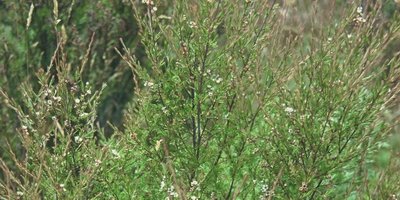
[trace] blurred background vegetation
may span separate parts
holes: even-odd
[[[82,74],[82,80],[87,81],[91,84],[94,90],[99,90],[104,82],[109,86],[103,92],[97,112],[99,125],[103,128],[107,137],[113,133],[113,129],[107,125],[107,121],[123,130],[124,110],[129,102],[133,100],[134,84],[131,70],[116,52],[115,48],[122,49],[120,39],[123,39],[126,45],[143,66],[147,66],[146,61],[146,55],[140,43],[138,26],[133,14],[132,3],[136,3],[140,7],[146,9],[140,1],[116,0],[58,1],[58,17],[61,21],[56,25],[53,12],[54,6],[53,1],[37,0],[33,1],[23,0],[1,0],[0,5],[0,32],[1,36],[0,55],[0,86],[11,98],[22,105],[23,96],[18,87],[23,83],[31,85],[34,90],[38,90],[40,86],[35,75],[41,67],[46,70],[52,59],[61,37],[65,37],[65,45],[60,45],[64,54],[57,54],[58,60],[68,65],[72,74],[80,70],[93,36],[93,41],[87,63]],[[7,152],[7,140],[15,152],[22,152],[16,129],[20,127],[17,115],[12,109],[8,109],[6,99],[0,98],[0,156],[5,162],[10,161]],[[294,0],[284,0],[276,2],[282,6],[286,4],[291,8],[297,8],[295,12],[282,9],[283,14],[301,24],[306,24],[306,19],[312,10],[312,5],[316,2],[318,12],[322,13],[344,5],[349,2],[339,1],[335,4],[331,1],[323,1],[313,2],[309,0],[298,1]],[[393,1],[389,1],[384,5],[385,15],[381,17],[385,24],[398,19],[394,12],[400,7]],[[172,9],[173,3],[166,1],[156,1],[159,14],[168,16]],[[400,43],[398,39],[392,43],[383,57],[393,56],[399,51]],[[298,31],[292,24],[287,24],[286,35]],[[27,21],[32,4],[34,6],[30,26],[27,28]],[[70,85],[74,84],[73,76],[71,75]],[[320,19],[331,23],[333,19]]]
[[[109,86],[104,91],[98,110],[98,123],[104,130],[107,137],[113,133],[111,127],[107,126],[107,121],[118,127],[122,128],[124,106],[132,99],[134,85],[130,68],[126,66],[122,59],[116,52],[114,48],[121,49],[120,37],[140,61],[144,59],[145,54],[138,38],[138,29],[130,2],[118,0],[58,1],[58,17],[61,21],[56,25],[53,12],[54,5],[53,1],[22,1],[6,0],[0,2],[0,32],[1,36],[0,55],[0,87],[14,100],[21,105],[24,97],[18,87],[23,83],[31,85],[34,90],[38,91],[40,87],[36,74],[40,68],[46,70],[50,63],[61,37],[67,37],[64,44],[59,46],[63,53],[55,55],[58,61],[67,64],[71,71],[71,79],[69,84],[74,85],[73,74],[80,70],[93,36],[93,41],[87,63],[82,74],[82,80],[89,82],[95,90],[99,90],[104,82]],[[2,116],[0,120],[0,157],[9,162],[6,139],[10,144],[16,153],[22,151],[18,138],[18,133],[15,129],[20,127],[19,121],[14,110],[8,109],[6,99],[0,98],[0,111]],[[34,5],[30,26],[27,28],[27,21],[30,9]],[[55,75],[56,69],[51,72]]]

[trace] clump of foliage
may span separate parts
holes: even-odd
[[[120,71],[109,78],[104,74],[96,81],[98,71],[94,67],[98,31],[94,31],[83,52],[78,48],[70,52],[68,42],[71,34],[58,19],[57,0],[52,11],[56,36],[55,48],[46,65],[33,70],[35,79],[23,82],[19,87],[20,97],[6,89],[1,90],[5,113],[16,113],[18,124],[7,123],[9,133],[15,126],[21,151],[17,152],[8,140],[4,140],[5,155],[0,164],[4,177],[0,187],[0,196],[11,199],[64,198],[88,199],[93,198],[136,199],[323,199],[341,198],[352,199],[394,199],[400,194],[397,153],[391,152],[385,165],[377,163],[376,152],[388,146],[387,140],[396,119],[388,121],[386,115],[394,104],[399,91],[399,56],[382,57],[383,52],[397,37],[400,22],[395,18],[389,23],[378,22],[382,9],[366,13],[356,4],[336,4],[325,16],[335,19],[335,24],[318,19],[312,12],[306,26],[287,17],[287,8],[267,1],[233,1],[211,0],[193,1],[155,2],[146,0],[142,2],[124,2],[126,8],[130,7],[137,24],[138,42],[145,52],[136,52],[138,48],[128,36],[119,38],[118,45],[103,44],[122,59]],[[120,89],[121,94],[127,92],[128,103],[123,107],[123,127],[109,122],[114,132],[109,138],[98,119],[107,110],[99,109],[100,103],[105,101],[104,95],[113,95],[117,82],[116,77],[129,77],[130,91]],[[83,55],[77,68],[72,65],[77,53]],[[312,10],[316,12],[322,8],[315,4]],[[119,75],[130,69],[130,75]]]

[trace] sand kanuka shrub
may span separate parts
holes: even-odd
[[[2,108],[8,113],[12,113],[16,115],[14,119],[6,115],[2,120],[11,121],[16,128],[13,135],[9,134],[8,130],[3,132],[1,136],[1,150],[5,157],[1,156],[0,164],[1,172],[0,197],[7,199],[53,199],[64,198],[82,199],[93,198],[104,190],[97,180],[102,172],[103,161],[110,157],[115,150],[104,144],[103,131],[96,122],[99,99],[106,85],[96,90],[90,82],[82,78],[86,68],[91,48],[93,44],[93,38],[89,41],[88,46],[82,52],[85,56],[76,66],[68,59],[67,42],[68,38],[63,26],[57,20],[52,24],[57,33],[57,45],[46,68],[39,68],[32,74],[27,74],[26,68],[18,65],[20,63],[5,63],[13,65],[13,70],[20,68],[20,73],[29,77],[17,84],[17,80],[10,80],[5,79],[3,83],[9,87],[0,88]],[[57,19],[57,4],[54,0],[54,18]],[[28,18],[32,18],[33,5]],[[9,90],[12,84],[16,84],[12,91]],[[16,143],[18,148],[13,148]],[[17,143],[14,138],[18,139]]]
[[[2,159],[0,165],[4,175],[3,186],[1,195],[10,199],[21,199],[25,198],[34,199],[50,198],[54,199],[61,198],[94,196],[101,191],[101,187],[97,186],[94,180],[101,172],[102,160],[107,158],[109,146],[102,146],[100,140],[102,136],[102,131],[96,122],[96,109],[102,90],[94,91],[89,82],[84,82],[80,77],[79,69],[73,73],[66,63],[61,62],[54,56],[55,62],[51,62],[46,71],[41,69],[36,74],[41,86],[39,91],[33,90],[31,85],[24,83],[19,88],[24,98],[22,106],[18,104],[2,90],[0,90],[9,108],[17,112],[20,127],[16,128],[23,152],[13,152],[7,140],[8,147],[7,151],[12,157],[12,166],[16,166],[17,170],[10,170],[7,163]],[[57,72],[57,76],[50,75],[53,67]],[[61,54],[59,48],[54,55]],[[74,81],[70,82],[71,75]]]
[[[18,103],[6,92],[1,87],[0,92],[3,102],[9,110],[15,112],[17,116],[14,123],[20,124],[15,131],[19,141],[21,151],[14,151],[7,137],[1,136],[5,144],[2,150],[9,157],[0,159],[0,167],[2,174],[2,178],[0,182],[0,197],[6,199],[82,199],[116,197],[121,188],[119,185],[108,182],[111,177],[119,175],[113,171],[115,166],[120,171],[124,163],[115,164],[121,157],[119,150],[115,148],[116,139],[111,138],[108,142],[104,135],[104,131],[97,121],[97,109],[106,84],[102,85],[101,89],[96,90],[89,81],[84,81],[82,74],[85,70],[87,56],[80,66],[73,68],[66,58],[61,37],[60,44],[54,53],[47,69],[39,69],[35,75],[40,86],[39,90],[35,90],[29,82],[22,82],[18,89],[23,97],[23,103]],[[89,54],[93,40],[85,51]],[[124,179],[120,184],[128,185]],[[52,75],[55,70],[56,75]]]
[[[137,21],[140,39],[146,54],[146,59],[134,56],[137,46],[120,40],[122,48],[115,48],[132,72],[132,81],[134,97],[124,111],[124,129],[112,126],[116,133],[109,139],[103,138],[103,131],[96,122],[98,105],[103,89],[96,90],[83,76],[85,61],[75,68],[69,65],[62,47],[56,49],[47,70],[36,70],[36,76],[41,89],[36,90],[26,83],[19,87],[24,97],[23,103],[16,103],[5,90],[1,90],[6,105],[17,114],[20,125],[16,130],[24,150],[22,159],[11,150],[7,152],[17,170],[9,168],[10,164],[3,161],[0,165],[6,177],[1,181],[0,196],[11,199],[65,198],[78,199],[100,198],[123,199],[335,199],[395,199],[399,194],[399,168],[396,151],[389,154],[387,166],[377,164],[375,151],[388,145],[386,141],[392,126],[384,117],[399,92],[398,83],[399,74],[398,57],[390,57],[382,61],[381,54],[394,38],[400,26],[397,20],[387,26],[381,26],[376,19],[380,11],[364,13],[357,3],[326,13],[326,17],[336,19],[331,23],[321,22],[315,13],[310,13],[307,27],[299,23],[292,23],[296,32],[286,29],[291,20],[286,19],[282,8],[273,2],[262,1],[180,0],[175,1],[130,1],[134,16]]]
[[[129,69],[113,48],[121,46],[118,38],[125,38],[125,42],[132,46],[136,46],[135,55],[139,58],[143,57],[144,53],[135,36],[137,29],[129,2],[116,0],[86,1],[42,1],[34,2],[6,0],[0,2],[0,31],[1,35],[0,56],[0,88],[20,111],[27,112],[25,91],[32,92],[37,96],[44,86],[75,88],[79,91],[83,90],[80,84],[90,83],[91,92],[102,90],[102,95],[97,99],[95,125],[99,124],[109,138],[113,131],[107,124],[107,120],[112,122],[114,126],[121,127],[122,111],[126,102],[130,100],[133,93],[132,75]],[[14,156],[21,159],[25,156],[25,150],[15,130],[27,125],[18,120],[19,114],[9,107],[9,101],[0,94],[0,131],[0,157],[11,171],[15,172],[15,177],[19,177],[18,169],[13,161]],[[39,72],[51,77],[52,83],[41,83],[37,75]],[[6,179],[6,175],[0,169],[0,180]],[[61,75],[65,77],[63,85],[59,85]],[[50,126],[41,131],[44,135],[50,130]],[[63,73],[59,72],[56,67],[62,68]],[[15,156],[9,153],[10,146]],[[102,88],[105,83],[111,87]],[[61,116],[63,120],[71,116]],[[51,123],[47,119],[45,123]],[[75,76],[78,70],[79,75]],[[31,113],[26,114],[32,117]],[[37,101],[32,96],[33,101]],[[64,127],[62,122],[60,127]],[[82,70],[81,66],[85,66]]]
[[[300,24],[295,37],[281,32],[287,24],[284,17],[278,17],[279,6],[263,1],[178,1],[173,4],[174,10],[168,17],[157,12],[157,1],[142,1],[149,8],[144,13],[135,10],[136,18],[139,22],[142,41],[152,68],[146,70],[135,57],[124,57],[131,67],[136,85],[135,99],[127,113],[126,127],[132,144],[146,164],[141,173],[142,192],[162,197],[231,199],[236,198],[257,198],[266,199],[354,197],[364,198],[377,196],[387,198],[398,191],[389,189],[382,191],[371,185],[377,184],[377,171],[368,170],[374,150],[382,146],[391,126],[382,117],[400,89],[393,81],[398,77],[398,59],[387,59],[384,66],[375,62],[400,25],[394,21],[388,29],[383,29],[375,20],[376,12],[364,17],[362,9],[355,5],[348,5],[337,12],[326,13],[326,17],[341,16],[332,23],[322,23],[311,13],[309,18],[311,26],[310,30],[303,30]],[[130,51],[129,47],[124,47],[126,52]]]
[[[81,75],[83,80],[90,82],[94,89],[100,89],[103,83],[107,83],[110,87],[105,88],[99,102],[97,119],[108,137],[114,132],[107,124],[108,120],[116,126],[121,127],[123,116],[122,111],[125,105],[131,98],[133,93],[132,74],[113,47],[121,48],[119,38],[123,38],[127,45],[135,46],[135,55],[140,59],[144,58],[144,51],[142,46],[138,43],[137,26],[132,15],[132,10],[128,1],[113,0],[87,1],[40,1],[36,2],[28,1],[19,2],[12,0],[5,0],[0,2],[0,76],[4,78],[0,79],[0,85],[19,105],[24,101],[18,88],[22,82],[29,83],[36,92],[40,89],[35,73],[41,68],[46,70],[60,41],[63,36],[63,50],[67,59],[73,70],[81,65],[83,59],[87,59],[87,65],[85,70]],[[1,103],[0,108],[3,117],[0,120],[1,135],[8,138],[11,145],[16,151],[19,147],[18,140],[14,133],[15,128],[20,126],[14,121],[17,117],[14,112],[6,109],[6,104]],[[89,55],[86,51],[87,47],[93,39]],[[0,147],[6,147],[5,142],[0,138]],[[0,156],[6,159],[7,155],[0,152]],[[52,68],[52,76],[57,72]]]

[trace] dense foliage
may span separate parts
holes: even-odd
[[[398,107],[397,100],[400,89],[399,52],[400,25],[397,2],[339,2],[282,1],[224,0],[130,1],[122,0],[17,2],[6,0],[0,2],[2,43],[0,50],[0,111],[2,115],[0,119],[0,199],[258,199],[396,199],[400,194],[400,182],[398,156]]]

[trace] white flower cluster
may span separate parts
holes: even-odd
[[[178,197],[178,193],[176,192],[174,187],[172,184],[170,188],[169,187],[167,191],[168,195],[176,198]]]
[[[164,189],[165,185],[165,178],[167,177],[163,176],[163,178],[161,182],[161,185],[159,190],[160,192]]]
[[[296,111],[291,107],[287,107],[286,106],[285,111],[288,115],[290,115],[294,112]]]
[[[151,13],[155,13],[157,11],[157,7],[154,6],[154,1],[148,0],[142,0],[142,3],[147,5],[149,9],[151,6]]]
[[[113,149],[112,148],[111,152],[114,156],[115,159],[117,159],[121,158],[121,156],[117,150]]]

